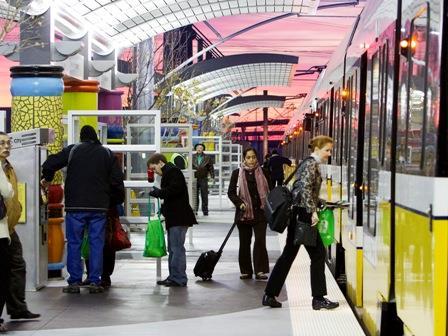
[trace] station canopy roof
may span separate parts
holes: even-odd
[[[126,47],[136,44],[158,34],[191,24],[225,16],[254,13],[289,13],[312,14],[316,12],[319,0],[231,0],[227,1],[219,0],[59,0],[58,4],[71,13],[84,19],[97,31],[111,38],[117,46]]]
[[[266,107],[274,107],[281,108],[284,106],[285,98],[284,96],[260,95],[254,95],[250,96],[243,96],[237,97],[233,99],[224,105],[223,105],[222,109],[215,113],[224,116],[231,115],[231,114],[243,111]]]
[[[189,89],[193,92],[197,92],[196,97],[198,101],[203,101],[223,94],[227,94],[234,90],[237,90],[260,86],[286,86],[290,85],[294,65],[298,63],[298,57],[289,55],[277,54],[260,53],[258,54],[240,54],[211,59],[188,66],[181,74],[182,80],[181,84],[184,88]]]

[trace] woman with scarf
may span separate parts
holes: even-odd
[[[237,225],[239,232],[239,251],[240,279],[252,279],[254,272],[256,280],[266,280],[269,272],[269,264],[266,246],[266,232],[267,224],[264,212],[264,207],[267,195],[271,187],[270,178],[268,172],[260,167],[258,163],[256,150],[253,148],[248,148],[243,151],[243,162],[240,169],[233,170],[228,191],[228,197],[236,207],[235,219],[239,219]],[[254,232],[255,238],[253,253],[254,267],[252,267],[251,254],[251,248],[252,232]]]

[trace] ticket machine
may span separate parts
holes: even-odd
[[[26,131],[22,131],[10,133],[12,147],[9,159],[17,175],[19,191],[19,199],[22,205],[22,214],[16,229],[22,243],[23,253],[27,268],[27,276],[26,289],[31,291],[38,290],[46,285],[47,281],[48,258],[47,243],[47,218],[46,205],[42,196],[40,186],[41,166],[47,157],[47,149],[45,145],[52,142],[54,138],[53,129],[39,128]]]

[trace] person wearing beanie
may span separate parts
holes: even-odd
[[[102,146],[93,127],[86,124],[80,131],[80,142],[66,147],[58,153],[49,156],[42,166],[42,178],[41,183],[45,188],[52,181],[56,172],[62,168],[67,167],[64,190],[66,218],[66,236],[68,242],[67,255],[68,286],[63,288],[63,293],[79,293],[82,280],[83,269],[81,259],[81,245],[85,229],[88,229],[89,246],[90,250],[89,259],[89,269],[88,280],[90,293],[102,292],[101,279],[103,260],[103,251],[105,236],[106,214],[113,196],[119,194],[124,200],[124,191],[123,174],[116,158],[110,150]]]

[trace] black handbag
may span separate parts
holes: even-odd
[[[300,164],[296,168],[284,182],[282,186],[278,186],[271,190],[267,196],[264,210],[267,222],[271,230],[276,232],[283,233],[287,226],[289,225],[292,214],[293,197],[292,193],[286,186],[295,174],[299,168],[307,159],[306,159]]]
[[[0,220],[6,217],[7,211],[6,205],[4,199],[2,195],[0,193]]]
[[[294,245],[316,246],[317,240],[317,235],[318,233],[317,226],[313,226],[309,223],[298,220],[297,219],[296,224],[294,231]]]

